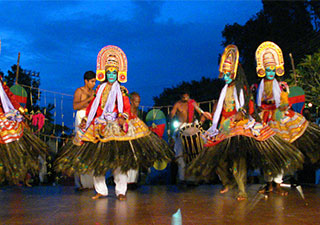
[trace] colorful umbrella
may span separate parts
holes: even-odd
[[[164,113],[159,109],[153,109],[149,111],[146,116],[146,123],[150,130],[154,132],[161,138],[167,139],[166,125],[166,117]]]
[[[305,93],[303,89],[301,87],[297,86],[292,86],[291,88],[290,86],[290,91],[288,96],[289,100],[289,103],[294,111],[302,114],[303,108],[304,110],[305,102]]]
[[[26,107],[27,99],[27,93],[25,89],[21,86],[18,84],[14,84],[16,85],[11,86],[10,90],[14,95],[16,100],[22,107]]]

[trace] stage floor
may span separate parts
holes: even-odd
[[[87,225],[114,224],[171,224],[172,215],[180,208],[182,216],[182,224],[278,224],[300,224],[320,224],[320,186],[303,186],[304,195],[306,200],[304,201],[296,189],[289,189],[289,196],[283,197],[271,193],[268,198],[256,192],[261,185],[248,185],[248,200],[239,202],[235,200],[235,192],[231,191],[223,195],[219,193],[221,185],[202,185],[195,187],[182,189],[175,186],[142,186],[135,190],[128,190],[127,201],[120,201],[116,199],[113,185],[109,190],[109,197],[97,200],[91,200],[95,191],[75,192],[73,187],[67,186],[39,186],[30,188],[22,187],[4,187],[0,189],[0,224],[12,225],[19,224],[83,224]]]

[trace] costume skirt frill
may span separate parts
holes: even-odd
[[[268,126],[264,125],[257,136],[252,135],[251,129],[244,129],[244,126],[237,126],[231,130],[229,134],[218,134],[213,140],[209,140],[204,150],[190,165],[187,170],[187,175],[193,175],[201,179],[209,179],[213,177],[216,170],[222,161],[227,161],[230,165],[230,169],[234,161],[238,161],[241,157],[245,159],[248,169],[261,169],[270,176],[278,174],[282,172],[294,171],[302,167],[304,160],[304,156],[296,147],[277,136],[275,134]]]
[[[61,154],[57,159],[55,163],[55,167],[58,172],[62,172],[70,175],[75,172],[83,174],[94,171],[95,176],[105,175],[106,171],[110,170],[114,170],[120,167],[123,172],[140,167],[151,167],[155,161],[169,161],[173,158],[174,154],[165,141],[161,139],[155,134],[151,132],[148,128],[139,118],[129,120],[127,133],[123,132],[117,122],[110,122],[106,125],[91,125],[85,133],[81,136],[79,132],[77,134],[73,142],[69,142],[63,149]],[[78,140],[82,140],[79,146]]]
[[[36,174],[39,169],[39,156],[45,157],[46,153],[47,145],[40,139],[37,136],[33,135],[29,129],[23,127],[25,126],[22,122],[12,121],[3,116],[0,116],[1,129],[0,134],[0,182],[6,180],[12,183],[17,184],[25,179],[27,173]]]
[[[300,114],[290,110],[283,114],[281,119],[276,120],[276,113],[280,111],[274,110],[272,119],[268,123],[272,130],[276,132],[278,136],[296,146],[301,151],[305,154],[307,162],[316,163],[318,164],[320,159],[320,127],[313,123],[309,123],[305,118],[305,117]]]
[[[305,154],[306,158],[306,162],[309,162],[316,165],[318,168],[320,165],[320,130],[319,126],[315,124],[310,122],[306,128],[304,133],[297,139],[292,143],[294,145],[302,152]]]

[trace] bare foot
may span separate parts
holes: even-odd
[[[288,194],[288,192],[281,188],[280,185],[281,184],[277,184],[276,188],[275,193],[282,196],[287,196]]]
[[[98,193],[96,195],[91,198],[94,200],[96,200],[100,198],[104,197],[106,196]]]
[[[118,200],[123,201],[127,199],[126,196],[127,195],[120,194],[117,196]]]
[[[247,197],[245,196],[239,195],[237,198],[238,201],[242,201],[247,199]]]
[[[268,183],[265,187],[261,188],[258,192],[261,194],[264,194],[269,193],[273,191],[273,188],[272,183]]]
[[[229,188],[228,187],[224,187],[221,191],[220,189],[220,193],[223,194],[229,191]]]

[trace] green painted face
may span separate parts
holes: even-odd
[[[231,73],[229,72],[223,74],[223,78],[226,84],[230,84],[232,81],[231,77]]]
[[[267,67],[266,70],[266,78],[269,80],[273,80],[275,78],[276,72],[275,67]]]
[[[111,71],[107,70],[106,74],[107,76],[107,80],[109,83],[113,83],[117,80],[117,76],[118,72],[115,70]]]

